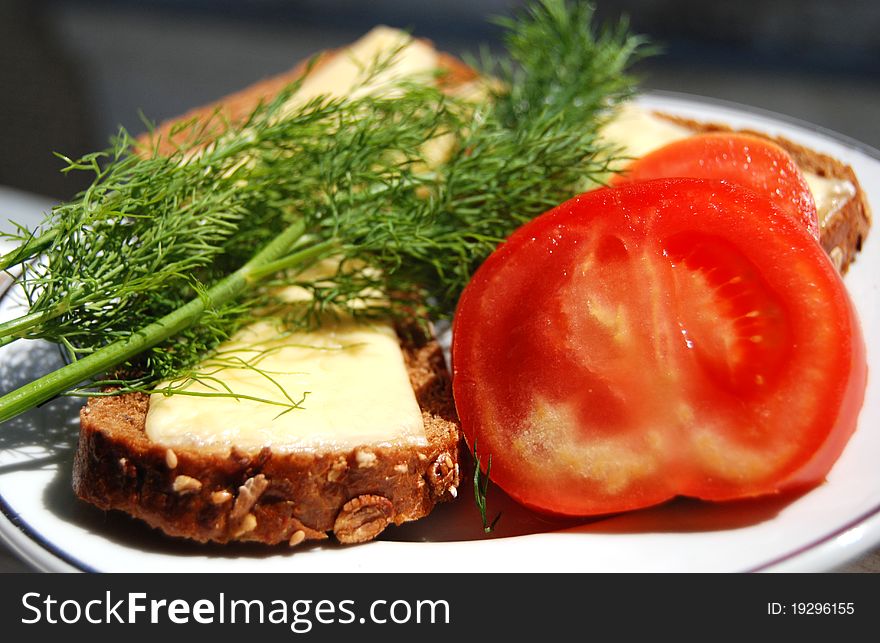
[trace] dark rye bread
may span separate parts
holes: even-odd
[[[422,413],[428,442],[425,447],[367,445],[344,451],[274,453],[268,447],[255,454],[234,449],[224,457],[194,449],[169,449],[148,439],[144,428],[150,398],[141,394],[94,398],[82,410],[80,436],[74,464],[73,487],[79,497],[103,509],[123,510],[172,536],[223,543],[235,540],[296,545],[306,540],[325,539],[332,532],[342,543],[357,543],[373,539],[389,524],[399,524],[426,516],[438,502],[455,499],[459,482],[460,431],[452,397],[450,379],[439,344],[413,324],[397,328],[410,380]],[[211,104],[199,107],[142,135],[138,142],[146,149],[168,154],[185,144],[194,130],[218,137],[229,123],[242,122],[260,102],[270,100],[305,72],[309,63],[302,62],[288,72],[266,79]],[[453,89],[477,77],[477,73],[450,55],[438,52],[438,64],[445,73],[437,79],[440,86]],[[315,70],[338,54],[338,50],[321,53],[310,63]]]
[[[845,179],[855,187],[855,195],[837,212],[827,221],[820,221],[820,243],[841,273],[845,273],[860,251],[871,226],[872,217],[866,194],[862,189],[855,173],[851,167],[832,157],[801,145],[784,137],[774,136],[752,130],[736,130],[737,131],[771,140],[788,152],[802,171],[808,171],[825,178]],[[731,132],[735,130],[725,124],[707,123],[658,112],[657,116],[697,133],[708,132]]]
[[[80,437],[74,464],[73,485],[77,496],[103,509],[123,510],[170,535],[201,541],[229,542],[233,540],[297,544],[305,540],[324,539],[332,532],[343,543],[367,542],[388,526],[425,517],[437,502],[455,499],[459,482],[460,432],[452,398],[450,379],[439,344],[414,325],[398,332],[410,381],[422,412],[428,444],[420,447],[363,445],[357,448],[319,452],[273,452],[269,447],[252,454],[233,449],[225,456],[194,449],[168,448],[151,441],[144,432],[149,397],[142,393],[92,399],[81,411]]]

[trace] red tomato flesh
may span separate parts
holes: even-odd
[[[763,197],[748,189],[717,180],[666,179],[597,190],[574,198],[518,229],[479,269],[461,297],[454,319],[452,357],[455,402],[467,441],[478,444],[484,463],[492,455],[492,480],[528,507],[559,514],[588,516],[656,505],[680,494],[714,501],[750,497],[814,485],[823,479],[855,428],[866,380],[865,350],[858,323],[839,275],[815,240]]]
[[[768,140],[742,133],[706,133],[692,136],[666,145],[630,163],[623,173],[612,178],[611,185],[661,178],[684,177],[727,180],[750,188],[769,197],[777,207],[803,226],[815,239],[819,240],[819,229],[816,205],[811,191],[795,161],[784,149]]]

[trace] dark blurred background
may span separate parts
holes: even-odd
[[[53,150],[73,156],[104,147],[119,124],[141,132],[140,110],[152,120],[162,120],[284,69],[318,49],[349,43],[377,23],[407,28],[452,53],[475,52],[480,42],[497,46],[498,30],[485,20],[488,15],[507,14],[524,3],[511,0],[177,0],[0,0],[0,184],[64,199],[83,187],[78,178],[61,176]],[[641,65],[645,86],[718,97],[786,113],[838,131],[880,148],[880,2],[849,0],[739,0],[734,2],[618,0],[598,0],[599,15],[608,20],[627,13],[635,30],[664,45],[665,54]]]

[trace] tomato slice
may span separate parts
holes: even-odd
[[[818,216],[814,198],[802,173],[793,159],[785,150],[769,140],[742,133],[707,133],[692,136],[666,145],[630,163],[622,174],[615,176],[611,181],[612,186],[629,182],[671,177],[685,177],[728,180],[753,189],[760,193],[768,195],[774,204],[804,226],[818,242],[819,236]]]
[[[808,233],[781,214],[768,199],[744,187],[714,180],[666,179],[602,189],[576,197],[520,228],[484,262],[462,295],[454,318],[452,356],[454,396],[465,436],[485,456],[492,455],[492,479],[513,497],[529,507],[559,514],[586,515],[615,512],[653,505],[681,495],[711,500],[741,499],[820,483],[852,434],[864,395],[866,372],[864,347],[859,325],[840,277],[825,254]]]

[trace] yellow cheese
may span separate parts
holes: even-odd
[[[820,230],[826,228],[845,204],[855,197],[856,189],[852,182],[841,179],[824,177],[808,172],[804,172],[805,179],[814,197],[816,205]]]
[[[438,58],[436,50],[424,42],[415,39],[399,30],[379,25],[359,40],[312,71],[305,79],[289,105],[291,111],[303,102],[322,95],[359,97],[367,94],[380,92],[387,96],[394,82],[403,79],[417,78],[420,74],[426,77],[437,68]],[[369,82],[364,82],[365,71],[378,62],[379,70],[369,78]]]
[[[605,140],[622,149],[625,156],[641,157],[656,149],[673,142],[690,136],[692,132],[685,128],[655,116],[650,112],[631,103],[622,106],[615,115],[603,128],[601,134]]]
[[[267,446],[276,451],[321,449],[327,447],[350,448],[367,444],[426,444],[426,438],[421,413],[410,384],[396,334],[388,323],[366,324],[347,321],[324,325],[315,332],[283,334],[276,323],[267,320],[250,325],[221,347],[216,358],[205,362],[199,369],[205,379],[187,385],[183,394],[151,396],[146,432],[152,441],[171,447],[189,446],[226,452],[232,446],[251,452]],[[240,396],[249,396],[278,403],[213,396],[225,387]],[[295,402],[301,402],[300,406],[282,414],[289,402],[282,390]],[[208,393],[209,397],[195,396],[191,393]]]
[[[623,105],[602,131],[603,138],[623,150],[625,156],[640,157],[662,146],[691,135],[693,131],[656,116],[647,110],[633,104]],[[803,172],[806,181],[813,195],[816,204],[820,229],[824,228],[848,201],[855,196],[855,187],[849,180],[822,177],[810,172]]]

